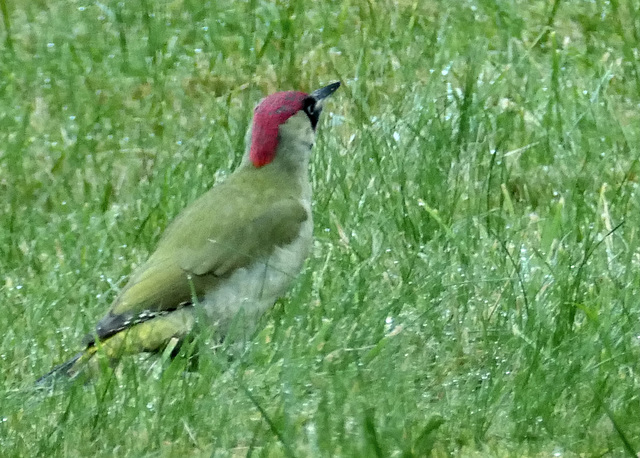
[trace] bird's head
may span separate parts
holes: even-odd
[[[253,166],[258,168],[271,163],[279,156],[304,154],[307,156],[313,144],[316,128],[324,100],[339,88],[341,82],[336,82],[308,94],[302,92],[292,91],[278,92],[271,95],[262,100],[255,110],[251,131],[250,143],[246,158]],[[306,158],[287,158],[297,161],[306,162]]]

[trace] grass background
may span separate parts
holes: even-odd
[[[4,456],[563,456],[634,456],[640,449],[640,202],[638,195],[640,124],[640,1],[632,0],[544,2],[512,1],[352,0],[309,2],[298,0],[89,2],[0,0],[0,273],[0,447]],[[203,351],[198,370],[185,375],[181,358],[157,372],[133,357],[123,362],[121,376],[47,392],[33,392],[33,380],[77,350],[79,340],[105,311],[133,267],[143,261],[175,213],[238,165],[253,107],[262,96],[280,89],[311,90],[337,79],[344,83],[324,112],[312,165],[316,241],[312,256],[294,289],[267,314],[244,357],[230,362],[223,351]]]

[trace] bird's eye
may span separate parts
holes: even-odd
[[[317,106],[316,100],[311,97],[309,97],[303,101],[303,110],[307,115],[310,121],[312,128],[315,130],[321,111],[321,106]]]
[[[305,107],[304,109],[308,116],[309,114],[310,116],[314,114],[315,104],[315,102],[311,101],[311,103],[308,103]]]

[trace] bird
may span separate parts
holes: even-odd
[[[266,97],[256,106],[247,137],[247,146],[240,165],[227,177],[189,205],[169,224],[150,257],[132,273],[129,280],[113,301],[107,313],[84,338],[77,354],[38,379],[38,384],[64,376],[72,379],[92,366],[95,372],[100,353],[114,366],[123,356],[147,352],[164,352],[169,345],[183,342],[203,322],[217,338],[222,339],[238,321],[241,328],[251,331],[261,315],[285,293],[302,269],[311,247],[313,227],[311,206],[312,192],[308,169],[316,131],[324,102],[341,86],[337,81],[307,94],[299,91],[276,92]]]

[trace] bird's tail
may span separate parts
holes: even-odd
[[[186,337],[192,331],[195,321],[195,315],[192,307],[188,307],[125,327],[99,342],[91,340],[86,349],[80,352],[69,360],[55,367],[49,372],[37,380],[36,385],[44,385],[62,377],[71,378],[75,377],[79,374],[86,372],[89,377],[100,373],[101,361],[105,362],[104,356],[111,363],[116,363],[122,356],[145,352],[160,352],[165,350],[172,342],[174,347]]]
[[[70,377],[74,375],[73,369],[83,356],[85,353],[84,351],[78,353],[73,357],[67,361],[63,363],[56,366],[52,369],[46,374],[37,379],[36,384],[38,386],[42,386],[51,383],[57,379],[64,377]]]

